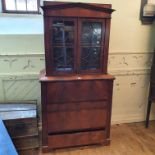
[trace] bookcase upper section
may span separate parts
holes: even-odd
[[[77,3],[51,2],[45,1],[42,8],[44,12],[44,21],[45,43],[45,49],[46,71],[46,75],[49,76],[53,75],[76,74],[83,74],[102,73],[106,74],[107,72],[108,49],[109,43],[111,13],[115,10],[111,9],[111,4]]]

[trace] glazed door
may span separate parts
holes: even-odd
[[[46,47],[48,47],[46,51],[47,63],[47,70],[49,75],[57,75],[84,73],[100,73],[104,72],[103,68],[104,60],[105,38],[105,21],[104,19],[100,19],[72,18],[56,18],[52,17],[47,21],[48,31],[46,33],[47,38]]]
[[[105,28],[105,24],[104,20],[96,19],[80,19],[79,22],[79,68],[79,72],[82,73],[93,73],[102,72],[102,68],[104,52],[103,50],[104,48],[104,38]]]
[[[77,21],[76,19],[68,18],[52,18],[51,25],[51,45],[50,49],[52,66],[53,73],[56,74],[72,73],[76,71],[76,60],[75,62],[76,54],[76,49],[77,31]]]

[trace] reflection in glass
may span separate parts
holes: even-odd
[[[100,68],[100,52],[101,48],[99,47],[84,47],[82,48],[81,63],[81,69],[84,70],[96,69]]]
[[[52,38],[53,44],[73,44],[74,42],[74,22],[72,21],[59,21],[61,20],[57,21],[57,20],[53,22],[53,31],[52,31],[53,33]]]
[[[102,23],[96,22],[83,22],[82,27],[82,44],[86,44],[90,45],[94,44],[97,45],[101,43],[101,33]]]
[[[73,67],[74,63],[74,48],[73,50],[74,42],[74,23],[75,22],[71,21],[54,20],[52,24],[52,39],[53,51],[54,69],[57,71],[72,71],[74,66]]]
[[[57,71],[72,71],[73,69],[74,62],[73,55],[73,48],[56,47],[55,47],[54,46],[53,51],[54,65],[54,69]]]
[[[81,70],[92,70],[99,69],[101,67],[100,64],[101,50],[102,32],[102,23],[98,22],[83,22],[82,25],[82,29],[81,38],[82,42],[81,43],[81,67],[80,65]]]

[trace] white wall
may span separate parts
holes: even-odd
[[[131,1],[117,0],[105,0],[101,3],[111,3],[115,11],[112,16],[111,34],[110,38],[109,59],[108,69],[110,73],[116,76],[114,87],[113,99],[112,120],[113,123],[129,122],[140,121],[144,120],[146,111],[147,99],[149,83],[149,75],[152,56],[154,48],[155,32],[155,25],[141,25],[141,21],[139,20],[140,2],[139,0]],[[0,42],[0,101],[15,100],[20,100],[37,99],[40,105],[40,85],[38,81],[38,76],[39,72],[44,66],[44,55],[43,24],[42,15],[30,16],[32,15],[14,15],[0,14],[0,19]],[[93,0],[92,2],[100,3],[100,0]],[[85,2],[91,2],[89,0],[85,0]]]

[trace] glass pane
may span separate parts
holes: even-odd
[[[30,11],[37,11],[38,10],[37,1],[38,0],[27,0],[27,10]]]
[[[53,47],[53,52],[54,66],[54,70],[57,71],[72,71],[73,69],[74,64],[73,53],[73,48],[69,47],[68,48],[64,47]]]
[[[82,44],[84,44],[93,45],[93,44],[97,45],[101,44],[101,33],[102,23],[96,22],[83,22],[82,27]]]
[[[83,22],[82,25],[81,42],[81,64],[80,69],[83,70],[92,70],[99,69],[101,67],[100,64],[101,49],[102,33],[102,23],[100,22]]]
[[[73,49],[74,43],[74,21],[60,20],[54,20],[52,24],[52,39],[53,53],[54,67],[55,71],[72,71],[74,66],[74,47]]]
[[[74,22],[72,21],[67,21],[55,20],[54,22],[53,20],[52,30],[53,34],[52,36],[52,40],[53,44],[57,44],[64,45],[73,44],[74,42]]]
[[[16,0],[7,0],[5,1],[6,5],[6,10],[16,10],[15,1]]]
[[[18,11],[26,11],[26,0],[16,0],[17,8]]]
[[[84,47],[82,48],[81,59],[81,69],[84,70],[90,70],[99,69],[100,67],[100,54],[101,48],[99,47]]]

